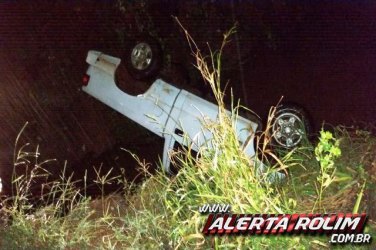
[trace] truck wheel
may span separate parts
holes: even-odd
[[[133,78],[137,80],[147,80],[152,78],[156,76],[160,69],[162,64],[162,58],[161,49],[159,44],[156,40],[149,36],[140,36],[140,37],[130,42],[126,49],[125,62],[128,71]]]
[[[292,149],[296,147],[303,141],[307,139],[311,131],[311,125],[308,118],[307,113],[300,107],[296,105],[283,104],[278,107],[277,108],[272,124],[271,130],[272,134],[273,144],[288,149]]]

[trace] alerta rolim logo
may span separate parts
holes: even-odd
[[[331,237],[329,242],[333,244],[338,243],[371,243],[371,235],[363,233],[367,218],[365,213],[359,214],[345,213],[331,214],[240,214],[220,213],[210,212],[204,225],[202,232],[205,235],[269,235],[285,235],[289,234],[310,235],[327,235]],[[227,208],[230,206],[220,206],[216,204],[217,208]]]

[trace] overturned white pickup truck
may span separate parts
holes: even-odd
[[[176,142],[184,146],[189,146],[196,151],[211,138],[210,132],[203,127],[203,119],[207,119],[216,120],[218,113],[218,106],[211,103],[193,94],[181,89],[176,88],[160,79],[156,80],[147,91],[143,94],[135,96],[129,95],[118,88],[115,82],[115,72],[121,61],[119,58],[113,57],[102,53],[98,51],[89,51],[86,61],[90,65],[84,78],[84,83],[83,90],[87,93],[159,136],[165,139],[163,154],[163,166],[168,173],[170,170],[170,160],[169,153],[173,148]],[[254,134],[257,128],[257,123],[239,116],[236,125],[238,140],[242,145],[246,154],[250,157],[255,157],[255,151],[253,142],[254,138]]]

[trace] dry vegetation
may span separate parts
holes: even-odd
[[[62,173],[60,180],[44,183],[44,191],[38,200],[32,199],[32,182],[49,175],[37,147],[31,150],[30,145],[19,145],[16,141],[14,168],[23,167],[29,171],[22,173],[15,171],[13,176],[14,196],[1,200],[3,206],[0,211],[2,218],[0,245],[1,249],[87,249],[95,247],[101,249],[180,249],[237,248],[272,249],[276,248],[293,249],[309,249],[330,248],[327,236],[264,237],[205,237],[200,233],[204,219],[197,210],[198,206],[208,203],[222,203],[231,204],[234,213],[295,213],[318,212],[362,212],[375,213],[373,209],[375,182],[373,172],[376,166],[376,138],[368,132],[354,128],[335,128],[333,139],[312,144],[308,143],[300,148],[283,156],[282,152],[262,151],[276,158],[274,166],[264,173],[256,174],[254,162],[247,158],[239,148],[232,121],[236,118],[236,108],[230,117],[223,110],[219,65],[221,52],[213,53],[208,67],[207,61],[191,43],[197,62],[197,66],[205,79],[212,87],[220,107],[220,120],[209,125],[214,134],[213,142],[214,149],[200,148],[200,158],[195,158],[187,154],[178,154],[176,159],[181,167],[176,176],[167,176],[162,172],[151,175],[143,162],[139,161],[147,177],[141,185],[135,186],[108,173],[98,174],[97,179],[93,181],[103,188],[110,183],[119,182],[124,186],[124,192],[107,196],[103,195],[98,199],[93,200],[85,194],[85,189],[80,189],[70,177]],[[342,154],[332,158],[333,164],[329,170],[325,169],[315,151],[322,142],[339,148]],[[268,178],[276,168],[288,170],[289,175],[283,183],[271,183]],[[319,194],[320,176],[328,172],[324,171],[330,171],[331,183]],[[375,222],[371,216],[366,232],[375,232]],[[321,140],[330,134],[320,136]],[[352,248],[351,244],[343,248]],[[91,181],[84,178],[84,183]]]

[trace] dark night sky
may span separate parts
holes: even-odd
[[[152,1],[148,10],[156,32],[165,44],[165,52],[186,68],[191,67],[191,60],[181,32],[170,16],[177,15],[200,44],[219,41],[222,31],[231,27],[233,21],[238,21],[238,34],[225,52],[224,65],[233,65],[224,69],[224,75],[230,82],[237,97],[244,98],[238,64],[239,55],[234,48],[238,38],[243,66],[247,100],[242,102],[264,117],[271,105],[275,105],[283,94],[286,100],[302,104],[310,113],[318,129],[323,120],[333,124],[353,124],[353,120],[376,123],[376,4],[371,1],[305,1],[293,3],[286,1],[235,1],[234,9],[225,1],[171,3]],[[9,176],[15,139],[25,121],[31,122],[23,140],[40,144],[46,158],[68,159],[74,166],[91,151],[96,156],[113,149],[115,145],[143,147],[142,135],[134,124],[130,124],[102,104],[80,91],[81,77],[86,70],[85,57],[88,50],[99,49],[120,57],[123,44],[119,40],[118,32],[135,32],[134,15],[132,9],[124,14],[109,1],[98,2],[94,4],[87,2],[60,1],[51,3],[41,1],[19,2],[4,1],[0,3],[0,117],[1,121],[0,146],[0,176]],[[125,135],[118,131],[120,126],[126,126],[127,130],[136,132]],[[191,82],[198,77],[189,69]],[[196,88],[200,82],[196,81],[187,86]]]

